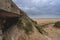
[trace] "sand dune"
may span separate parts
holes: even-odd
[[[42,25],[50,23],[54,23],[53,24],[45,25],[47,27],[43,28],[46,32],[47,32],[49,37],[45,36],[47,38],[49,39],[47,40],[60,40],[60,29],[58,28],[56,28],[53,26],[55,22],[60,21],[60,18],[34,18],[33,20],[37,21],[38,24],[42,24]]]

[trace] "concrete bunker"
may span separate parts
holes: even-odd
[[[1,10],[0,8],[0,21],[1,27],[0,27],[2,31],[3,32],[7,30],[12,26],[16,24],[17,24],[17,23],[19,19],[19,15],[14,13],[8,12],[4,10]]]

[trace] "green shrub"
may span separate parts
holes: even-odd
[[[54,26],[54,27],[59,28],[60,28],[60,21],[59,21],[55,23]]]

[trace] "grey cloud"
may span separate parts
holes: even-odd
[[[13,0],[17,5],[17,6],[23,10],[30,16],[34,15],[35,16],[40,15],[41,18],[41,15],[53,15],[54,17],[60,17],[60,0]],[[54,16],[54,15],[55,15],[56,16]],[[57,15],[58,15],[59,16],[57,16]]]

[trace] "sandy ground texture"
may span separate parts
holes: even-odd
[[[10,35],[12,39],[10,40],[60,40],[60,29],[58,28],[56,28],[53,26],[55,22],[60,21],[60,19],[55,18],[57,19],[50,19],[52,18],[48,19],[50,18],[46,19],[40,18],[42,19],[32,19],[36,21],[37,21],[38,24],[42,25],[46,25],[43,27],[43,29],[49,34],[47,35],[43,35],[39,33],[35,27],[33,29],[33,33],[28,35],[23,31],[25,30],[20,30],[20,32],[17,28],[15,24],[15,27],[14,27],[10,30],[11,32],[10,31],[7,37],[8,38],[10,38]],[[1,35],[0,36],[0,40],[2,40]],[[0,30],[0,35],[2,33]],[[47,25],[44,24],[49,24]],[[16,39],[13,39],[14,38]],[[7,38],[7,40],[8,40],[8,39]]]
[[[58,18],[34,18],[33,20],[37,21],[37,23],[42,25],[47,24],[49,24],[44,26],[44,31],[45,29],[47,33],[48,31],[48,36],[45,36],[45,38],[47,38],[49,40],[60,40],[60,28],[56,28],[53,26],[55,22],[60,21],[60,19]]]

